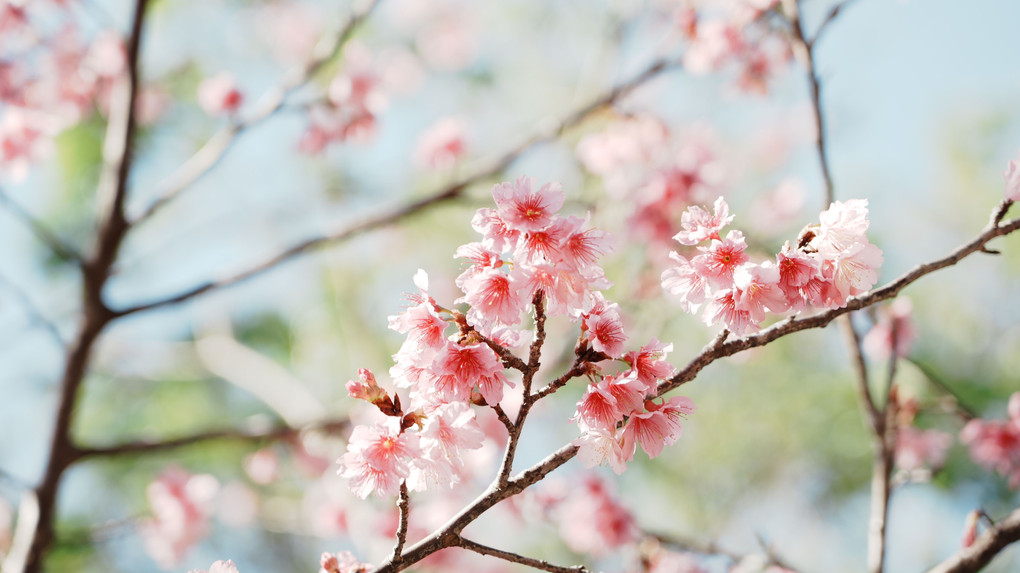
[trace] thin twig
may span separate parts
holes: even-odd
[[[158,453],[213,441],[222,441],[265,442],[290,439],[306,432],[319,430],[331,433],[341,433],[350,423],[345,419],[334,419],[313,423],[300,427],[283,425],[264,430],[231,429],[207,431],[181,437],[161,440],[139,440],[106,446],[79,446],[76,459],[120,457],[121,456]]]
[[[956,553],[928,571],[928,573],[975,573],[982,570],[996,555],[1009,545],[1020,540],[1020,508],[1018,508],[978,537],[970,547],[962,548]]]
[[[0,276],[0,285],[2,285],[8,290],[20,301],[30,322],[37,324],[43,328],[60,349],[66,351],[67,345],[55,324],[44,315],[39,307],[35,305],[30,296],[16,284],[5,277]]]
[[[843,0],[832,8],[826,15],[822,22],[819,26],[809,44],[813,50],[829,27],[837,18],[849,5],[853,4],[857,0]]]
[[[115,313],[117,317],[124,316],[184,302],[208,292],[236,284],[269,271],[286,262],[321,247],[347,240],[366,232],[398,222],[436,206],[462,197],[469,187],[500,173],[527,150],[540,143],[554,139],[567,129],[578,124],[595,112],[614,103],[647,81],[675,65],[665,60],[658,60],[637,75],[613,88],[589,104],[571,113],[551,127],[525,140],[488,167],[449,185],[423,198],[381,211],[358,222],[347,225],[329,233],[303,241],[290,247],[260,263],[240,272],[210,281],[176,295],[126,308]]]
[[[538,559],[526,557],[515,553],[497,549],[460,537],[458,541],[458,546],[472,551],[479,554],[495,557],[509,562],[521,564],[540,570],[555,573],[588,573],[588,569],[581,565],[569,567],[559,566]]]
[[[363,8],[353,13],[338,33],[332,36],[332,42],[320,43],[311,59],[303,65],[290,71],[279,84],[263,95],[255,107],[248,113],[234,119],[214,135],[176,171],[160,183],[157,199],[131,221],[135,225],[149,218],[168,203],[177,197],[192,184],[212,170],[221,160],[236,141],[241,133],[260,124],[277,113],[292,93],[303,86],[321,69],[339,54],[360,23],[368,17],[381,0],[370,0]]]
[[[409,519],[409,493],[406,481],[402,481],[400,485],[398,504],[400,518],[398,530],[396,534],[396,542],[390,560],[399,566],[401,559],[401,554],[407,538]]]
[[[509,433],[512,433],[514,428],[514,423],[511,421],[506,413],[499,404],[491,406],[499,421],[502,423]]]
[[[8,195],[4,190],[0,188],[0,201],[6,206],[9,211],[26,224],[40,242],[64,261],[80,265],[82,260],[81,256],[75,249],[70,246],[44,223],[38,219],[25,208]]]
[[[915,366],[930,383],[952,398],[958,414],[969,420],[979,416],[976,410],[968,406],[962,401],[958,392],[948,385],[941,377],[936,374],[932,368],[916,359],[909,357],[904,357],[908,362]]]
[[[882,416],[871,393],[867,364],[861,348],[861,339],[852,322],[850,314],[840,318],[839,322],[844,331],[855,372],[855,387],[858,392],[860,402],[869,423],[869,429],[876,431],[880,427]]]

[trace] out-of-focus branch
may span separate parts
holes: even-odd
[[[978,413],[972,408],[966,405],[961,399],[958,393],[948,384],[929,366],[914,358],[906,357],[905,359],[919,370],[929,382],[951,398],[953,402],[953,406],[957,413],[966,420],[979,417]]]
[[[0,200],[10,212],[25,223],[41,243],[64,261],[80,265],[82,260],[81,256],[75,249],[70,246],[45,224],[7,194],[4,190],[0,189]]]
[[[57,493],[64,472],[78,455],[71,438],[71,425],[78,392],[84,379],[94,344],[104,329],[116,317],[105,304],[103,290],[125,235],[130,227],[124,213],[128,177],[133,163],[133,147],[136,123],[135,112],[140,83],[138,64],[148,0],[135,0],[129,37],[126,46],[125,75],[119,79],[112,92],[109,117],[103,145],[103,168],[97,190],[97,200],[101,214],[93,253],[80,264],[82,275],[82,318],[77,335],[68,350],[58,394],[58,403],[46,467],[41,481],[34,491],[31,511],[21,512],[11,550],[5,559],[2,568],[5,573],[38,573],[41,569],[45,554],[53,540]]]
[[[361,23],[369,16],[381,0],[369,0],[363,7],[353,12],[344,26],[327,41],[320,42],[312,58],[303,65],[289,71],[276,87],[265,93],[253,109],[240,117],[231,119],[230,123],[216,133],[176,171],[159,184],[158,198],[131,221],[135,225],[149,218],[217,165],[233,145],[241,133],[263,122],[277,113],[292,93],[304,85],[325,65],[336,57]]]
[[[456,545],[479,554],[495,557],[509,562],[522,564],[540,570],[555,573],[588,573],[588,569],[581,565],[569,567],[559,566],[537,559],[527,557],[514,553],[486,546],[470,540],[460,537]]]
[[[213,441],[267,442],[290,439],[310,431],[324,431],[330,433],[341,433],[349,426],[347,418],[338,418],[311,423],[300,427],[282,425],[263,430],[237,429],[214,430],[171,439],[157,440],[139,440],[106,446],[79,446],[76,461],[92,458],[105,458],[158,453]]]
[[[567,129],[580,123],[595,112],[614,103],[647,81],[675,65],[665,60],[658,60],[640,73],[610,90],[589,104],[571,113],[548,128],[528,138],[487,167],[424,197],[380,212],[326,234],[303,241],[247,269],[219,279],[213,280],[173,296],[127,308],[116,312],[116,316],[124,316],[184,302],[208,292],[236,284],[269,271],[282,264],[320,247],[344,241],[369,231],[396,223],[436,206],[462,197],[469,187],[500,173],[527,150],[540,143],[554,139]]]
[[[0,284],[12,293],[21,303],[30,322],[37,324],[42,327],[59,348],[66,351],[67,345],[55,324],[44,316],[41,310],[37,307],[28,294],[12,281],[1,275],[0,276]]]
[[[975,573],[983,569],[1000,552],[1009,545],[1020,540],[1020,507],[1011,513],[1005,518],[979,536],[971,546],[962,549],[938,565],[929,570],[928,573]]]
[[[708,556],[720,556],[728,558],[735,564],[751,556],[727,550],[714,541],[701,541],[677,537],[678,536],[651,532],[645,530],[641,532],[647,540],[679,551]],[[787,569],[794,570],[781,559],[759,538],[769,564]]]
[[[824,18],[822,22],[819,26],[813,38],[809,41],[809,46],[813,49],[817,44],[834,21],[842,14],[845,9],[856,2],[856,0],[843,0],[831,8]]]

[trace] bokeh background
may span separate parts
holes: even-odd
[[[309,253],[242,284],[118,322],[101,340],[78,404],[74,433],[82,443],[99,444],[347,415],[358,408],[343,387],[363,367],[385,376],[402,337],[386,328],[386,317],[399,312],[417,269],[427,270],[436,299],[452,303],[461,262],[451,258],[457,246],[476,239],[469,222],[475,209],[489,205],[491,184],[523,175],[564,184],[568,213],[585,215],[617,238],[617,251],[605,259],[611,298],[622,305],[634,346],[653,337],[675,344],[672,362],[681,366],[715,335],[656,288],[666,247],[643,240],[628,219],[638,201],[608,187],[578,159],[578,143],[632,114],[662,118],[677,142],[707,142],[721,192],[762,260],[816,217],[825,204],[804,68],[790,61],[774,65],[764,93],[742,89],[732,65],[706,74],[671,68],[552,141],[529,148],[500,174],[471,185],[463,198],[432,207],[406,220]],[[413,200],[484,168],[535,133],[645,69],[657,57],[681,59],[686,44],[675,14],[682,2],[599,0],[533,1],[383,0],[347,47],[270,119],[241,134],[222,162],[128,237],[108,292],[111,305],[124,306],[155,299],[252,266],[292,244]],[[836,197],[869,199],[872,238],[885,254],[881,284],[977,235],[1003,194],[1002,171],[1020,148],[1020,3],[1004,0],[856,0],[833,22],[817,51]],[[651,462],[640,455],[622,477],[599,469],[643,529],[747,554],[768,549],[802,571],[859,571],[864,567],[871,454],[842,334],[835,327],[805,332],[713,365],[681,390],[698,404],[680,441]],[[209,442],[171,452],[83,462],[68,472],[59,497],[58,542],[48,566],[55,571],[160,571],[143,547],[137,527],[150,512],[144,488],[169,464],[214,475],[221,486],[211,533],[170,570],[184,571],[230,557],[242,572],[315,570],[320,552],[352,549],[363,561],[378,562],[388,554],[389,500],[355,501],[333,467],[310,474],[290,447],[267,443]],[[158,117],[140,128],[128,207],[137,213],[155,198],[159,184],[229,120],[206,114],[195,101],[201,79],[230,71],[250,105],[307,57],[317,39],[336,32],[352,8],[347,2],[162,0],[151,7],[142,58],[143,78],[164,96]],[[916,423],[956,434],[964,422],[945,407],[947,385],[975,414],[1005,418],[1006,398],[1020,387],[1020,240],[1013,236],[995,244],[1002,255],[972,257],[907,289],[918,337],[896,380],[925,406]],[[44,319],[69,340],[79,317],[81,284],[74,268],[50,254],[10,209],[0,209],[0,495],[10,506],[44,468],[63,355]],[[966,514],[975,508],[1001,517],[1020,501],[1003,478],[977,467],[957,442],[941,472],[893,492],[887,570],[921,571],[958,549]],[[6,173],[2,190],[72,244],[87,245],[93,233],[104,116],[97,111],[59,133],[23,179]],[[360,50],[386,79],[373,133],[309,153],[299,150],[312,107]],[[558,537],[556,524],[521,511],[522,518],[497,513],[477,525],[479,536],[512,522],[506,547],[563,564],[583,562],[607,571],[631,568],[628,552],[599,558],[575,554]],[[538,426],[524,433],[521,469],[569,441],[577,431],[567,420],[584,387],[574,383],[538,411]],[[73,0],[46,25],[76,27],[84,39],[127,28],[131,5],[124,1]],[[448,116],[463,121],[465,154],[434,170],[414,161],[416,146],[427,129]],[[257,483],[244,461],[263,446],[279,458],[279,475],[270,483]],[[304,446],[328,460],[343,453],[343,436],[312,435]],[[808,0],[801,7],[812,30],[834,3]],[[582,468],[575,460],[550,478],[564,488],[577,481]],[[1005,550],[988,571],[1017,571],[1020,552]],[[565,324],[551,327],[568,353],[576,332]],[[701,562],[711,570],[726,570],[733,561],[717,555]],[[882,380],[885,363],[872,359],[873,377]],[[423,512],[453,511],[423,502]],[[855,317],[862,334],[873,318]]]

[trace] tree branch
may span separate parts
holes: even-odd
[[[131,221],[135,225],[149,218],[215,167],[233,145],[241,133],[256,126],[276,114],[293,92],[303,86],[326,64],[336,57],[361,23],[369,16],[380,0],[370,0],[361,10],[353,12],[346,23],[329,43],[320,43],[310,61],[286,74],[279,84],[264,94],[253,110],[239,118],[232,118],[229,124],[216,133],[176,171],[159,184],[158,198]]]
[[[433,207],[460,198],[470,186],[494,176],[501,172],[527,150],[540,143],[554,139],[567,129],[578,124],[595,112],[614,103],[644,83],[674,65],[664,60],[658,60],[636,76],[622,83],[587,105],[571,113],[551,127],[525,140],[488,167],[481,170],[420,199],[381,211],[362,220],[317,237],[311,238],[292,246],[252,267],[234,274],[210,281],[176,295],[131,307],[116,312],[117,317],[124,316],[184,302],[208,292],[236,284],[269,271],[284,263],[320,247],[344,241],[369,231],[396,223]]]
[[[333,419],[298,427],[283,425],[266,430],[231,429],[202,432],[183,437],[161,440],[139,440],[106,446],[78,446],[76,462],[87,458],[101,458],[158,453],[212,441],[227,440],[231,441],[254,442],[276,441],[289,439],[308,431],[321,430],[331,433],[338,433],[344,431],[350,423],[345,419]]]
[[[856,2],[856,0],[843,0],[832,8],[826,15],[816,32],[814,38],[809,43],[812,49],[818,43],[830,26],[845,9]]]
[[[2,568],[5,573],[39,573],[44,556],[53,539],[56,498],[63,473],[77,456],[77,451],[71,439],[71,423],[78,392],[84,378],[95,341],[114,317],[103,301],[103,290],[129,224],[124,215],[127,182],[133,159],[132,148],[135,132],[135,111],[140,82],[138,65],[147,0],[136,0],[126,52],[126,74],[115,86],[111,97],[110,112],[103,147],[104,166],[97,190],[97,201],[102,206],[103,218],[100,222],[93,254],[80,265],[82,274],[82,320],[76,337],[68,351],[61,381],[55,422],[46,466],[42,480],[34,491],[33,511],[19,512],[19,521],[11,550],[5,559]]]
[[[537,569],[554,573],[588,573],[588,569],[581,565],[570,567],[566,567],[554,565],[542,560],[527,557],[514,553],[497,549],[477,543],[473,541],[460,537],[456,545],[479,554],[495,557],[509,562],[522,564]]]
[[[0,200],[14,215],[25,223],[41,243],[64,261],[80,265],[82,261],[82,257],[75,249],[70,246],[46,225],[8,195],[4,190],[0,189]]]
[[[400,516],[399,527],[396,536],[396,543],[390,558],[392,563],[399,564],[404,545],[407,537],[409,518],[409,494],[406,481],[402,481],[400,485],[398,504]]]
[[[929,573],[975,573],[981,570],[1000,552],[1006,547],[1020,539],[1020,507],[997,524],[984,532],[970,547],[964,548],[927,572]]]

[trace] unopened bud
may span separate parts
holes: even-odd
[[[373,373],[367,369],[359,369],[359,378],[357,381],[353,380],[347,382],[346,387],[349,394],[353,398],[365,400],[374,404],[386,399],[387,397],[386,391],[379,387]]]
[[[963,534],[961,541],[961,546],[964,548],[970,547],[975,541],[977,534],[977,528],[981,514],[981,510],[974,510],[968,513]]]

